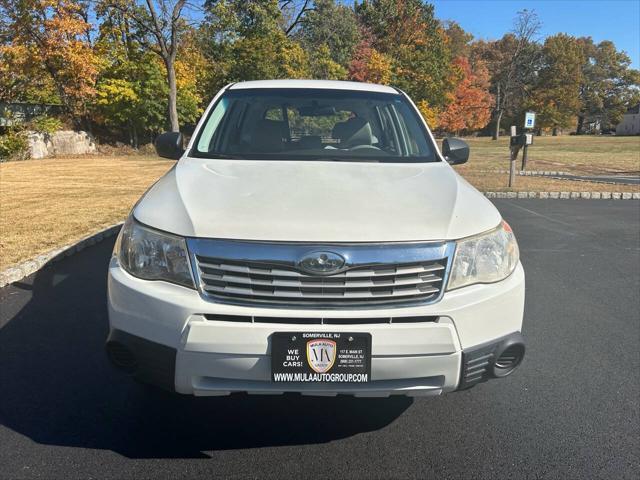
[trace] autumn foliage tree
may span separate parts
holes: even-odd
[[[16,83],[10,89],[19,98],[23,89],[27,89],[29,84],[40,84],[45,76],[48,84],[54,88],[56,98],[77,123],[85,119],[88,105],[95,95],[95,80],[99,69],[100,59],[95,55],[90,40],[90,25],[87,21],[87,5],[81,2],[66,0],[0,0],[0,14],[5,20],[5,28],[9,36],[8,42],[2,46],[0,57],[3,61],[3,69],[10,71],[15,69],[23,77],[7,80]],[[7,88],[7,81],[3,78],[0,82]]]
[[[511,31],[494,41],[476,40],[455,21],[437,19],[434,6],[422,0],[367,0],[356,2],[335,0],[0,0],[0,102],[58,103],[78,127],[89,128],[103,138],[127,141],[134,146],[153,139],[163,129],[189,131],[216,91],[230,82],[275,78],[309,78],[358,81],[393,85],[409,94],[428,123],[439,131],[467,134],[480,131],[498,136],[503,126],[520,123],[525,109],[537,111],[539,127],[554,131],[572,126],[580,133],[588,126],[614,127],[626,109],[640,101],[640,72],[631,68],[631,59],[610,42],[560,35],[549,36],[543,45],[539,36],[541,22],[534,11],[518,11]]]
[[[391,57],[379,51],[372,46],[372,40],[371,35],[366,29],[362,28],[362,39],[356,47],[353,56],[349,65],[349,78],[354,81],[384,84],[390,84],[392,77],[393,61]]]
[[[460,78],[452,95],[451,101],[439,117],[438,128],[451,132],[459,133],[464,131],[468,132],[482,129],[489,123],[494,102],[493,96],[488,92],[489,82],[489,72],[483,63],[479,62],[472,67],[468,59],[464,57],[458,57],[453,61],[453,66],[459,72]]]
[[[435,17],[433,5],[417,0],[372,0],[356,5],[356,13],[361,24],[371,35],[371,47],[391,60],[391,82],[409,94],[416,101],[426,101],[432,108],[439,109],[446,105],[447,93],[453,89],[450,74],[451,53],[448,47],[444,30]]]

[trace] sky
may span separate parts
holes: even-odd
[[[610,40],[614,42],[618,50],[625,50],[631,59],[633,68],[640,69],[640,0],[430,0],[435,6],[436,17],[442,20],[454,20],[478,39],[496,39],[512,29],[513,20],[519,10],[535,10],[542,22],[541,38],[561,32],[576,36],[591,36],[595,41]]]

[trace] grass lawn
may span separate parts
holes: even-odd
[[[0,270],[81,238],[99,229],[123,220],[135,202],[148,187],[172,166],[175,162],[148,156],[87,156],[4,163],[0,164]],[[528,170],[549,170],[596,174],[624,173],[631,174],[640,172],[640,137],[544,137],[535,139],[535,144],[530,150]],[[486,170],[508,169],[508,138],[496,142],[483,138],[469,140],[472,152],[470,162],[456,169],[482,191],[507,191],[507,174],[486,173]],[[613,185],[557,180],[533,177],[517,177],[514,191],[587,191],[638,192],[638,186]]]
[[[528,148],[527,170],[562,171],[577,174],[640,174],[640,136],[628,137],[602,136],[598,137],[584,136],[563,136],[534,137],[534,144]],[[485,170],[509,170],[509,137],[502,137],[497,142],[485,137],[465,139],[471,147],[471,157],[467,164],[456,168],[463,174]],[[522,150],[515,165],[520,169]]]
[[[88,156],[83,158],[57,158],[4,163],[0,164],[0,270],[50,250],[72,242],[102,228],[123,220],[140,195],[165,172],[174,165],[173,161],[141,156],[121,157]]]

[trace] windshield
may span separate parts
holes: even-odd
[[[210,112],[194,143],[190,154],[195,157],[279,160],[312,160],[402,162],[425,162],[438,161],[434,147],[416,111],[401,94],[321,89],[240,89],[226,91]]]

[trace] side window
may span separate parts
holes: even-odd
[[[197,150],[201,152],[210,152],[211,140],[215,131],[226,112],[227,112],[229,104],[229,100],[223,97],[216,106],[204,128],[197,145]]]

